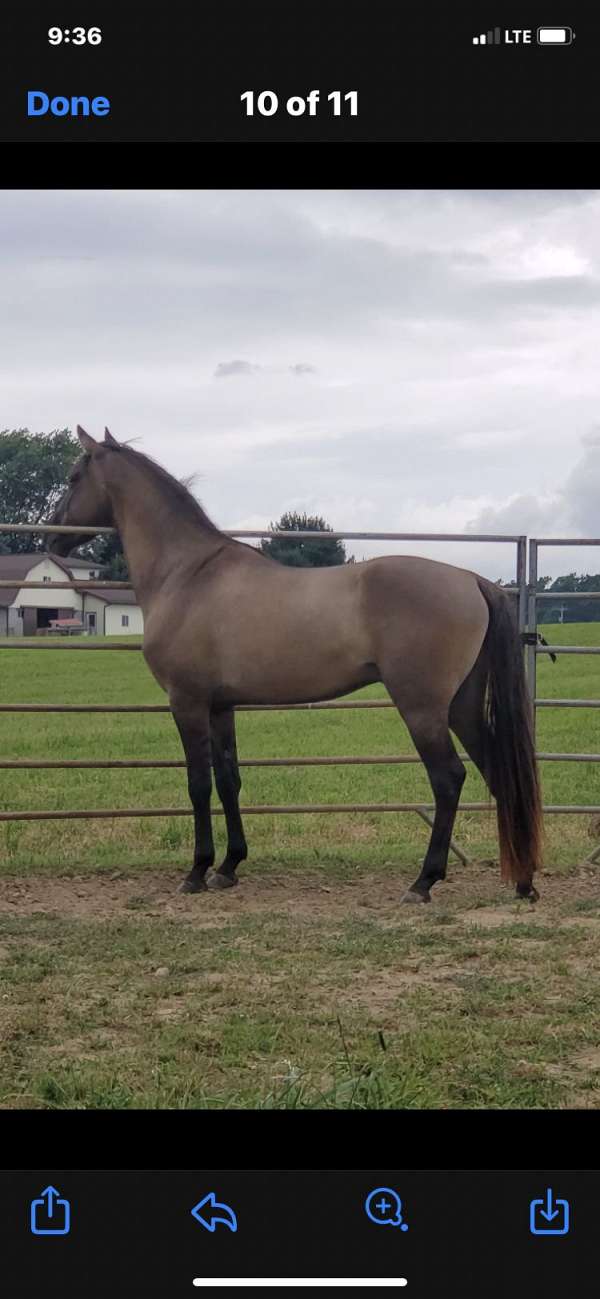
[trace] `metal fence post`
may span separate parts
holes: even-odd
[[[518,624],[520,632],[524,632],[527,627],[527,537],[523,535],[518,537],[517,544],[517,557],[516,582],[518,589]]]
[[[536,539],[530,539],[529,546],[529,569],[528,592],[527,629],[530,634],[535,634],[537,630],[537,592],[538,570],[538,544]],[[526,663],[527,683],[533,710],[533,728],[535,737],[536,719],[536,669],[537,661],[536,646],[535,642],[526,646]]]

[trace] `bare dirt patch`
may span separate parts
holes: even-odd
[[[600,1048],[593,1048],[579,1053],[572,1057],[571,1063],[579,1069],[585,1070],[587,1072],[596,1072],[600,1070]]]
[[[534,906],[515,902],[511,887],[501,885],[494,867],[473,865],[456,870],[450,881],[436,886],[431,905],[401,906],[401,896],[410,879],[401,880],[382,873],[365,875],[352,882],[332,881],[328,876],[299,879],[297,874],[287,873],[276,879],[256,873],[243,876],[238,887],[223,893],[179,894],[182,872],[150,870],[146,873],[82,876],[28,876],[21,880],[11,877],[0,879],[0,914],[19,915],[42,913],[92,920],[141,917],[174,918],[208,928],[221,926],[246,914],[279,914],[312,920],[369,917],[384,925],[409,925],[444,914],[464,923],[492,929],[517,923],[545,925],[567,904],[571,914],[560,918],[563,925],[600,928],[600,918],[572,915],[577,902],[600,902],[600,875],[583,869],[569,876],[545,875],[541,900]]]

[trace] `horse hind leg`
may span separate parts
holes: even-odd
[[[399,692],[385,683],[407,726],[417,750],[425,766],[434,796],[435,814],[429,844],[420,874],[403,897],[403,902],[430,902],[430,889],[436,882],[445,878],[452,831],[466,770],[454,747],[448,724],[448,709],[438,701],[406,702]]]
[[[476,663],[456,693],[450,705],[449,714],[449,725],[478,769],[492,795],[494,794],[494,782],[489,766],[489,745],[488,726],[485,715],[486,667],[482,652]]]

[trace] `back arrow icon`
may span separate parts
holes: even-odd
[[[214,1232],[219,1223],[228,1226],[232,1232],[237,1232],[237,1220],[234,1210],[228,1205],[217,1202],[215,1192],[209,1192],[191,1211],[193,1217],[206,1229],[210,1232]],[[201,1211],[207,1210],[206,1215]]]

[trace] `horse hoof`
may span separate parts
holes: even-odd
[[[186,894],[193,894],[207,890],[207,885],[204,879],[194,880],[186,878],[178,888],[178,892]]]
[[[517,898],[521,901],[527,901],[531,904],[535,904],[539,899],[540,895],[536,888],[532,885],[527,893],[521,893],[517,887]]]
[[[401,903],[405,904],[424,903],[430,903],[431,899],[429,891],[423,893],[409,888],[401,898]]]
[[[209,876],[206,886],[209,890],[214,890],[216,891],[230,888],[238,884],[238,878],[234,875],[227,875],[216,872]]]

